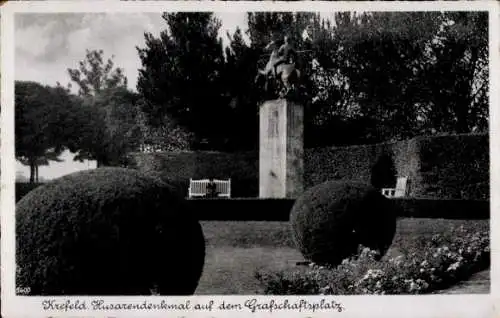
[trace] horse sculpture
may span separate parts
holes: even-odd
[[[295,65],[295,61],[292,63],[282,58],[279,53],[279,48],[274,41],[267,45],[265,49],[271,51],[269,60],[264,69],[258,69],[258,73],[254,81],[257,82],[264,76],[265,82],[264,88],[267,92],[269,88],[269,80],[278,80],[282,87],[279,94],[280,98],[284,98],[294,89],[300,78],[300,72]]]

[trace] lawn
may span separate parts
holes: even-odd
[[[204,272],[196,292],[197,295],[247,294],[263,294],[263,287],[254,276],[255,272],[262,269],[272,271],[294,266],[297,261],[303,260],[301,254],[295,248],[291,236],[288,222],[277,222],[253,221],[241,222],[219,221],[203,221],[202,224],[207,246]],[[388,252],[388,256],[396,256],[405,252],[408,248],[421,245],[435,234],[443,233],[453,227],[465,226],[480,230],[489,229],[489,220],[473,220],[415,219],[399,219],[393,244]]]

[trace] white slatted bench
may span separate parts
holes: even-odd
[[[210,179],[206,179],[196,180],[190,179],[190,183],[189,187],[188,196],[190,198],[202,197],[206,197],[208,193],[207,187],[210,183]],[[217,197],[221,197],[230,198],[231,196],[231,179],[224,180],[212,179],[216,186],[215,190],[217,193]]]
[[[399,177],[396,184],[396,188],[383,188],[382,190],[382,194],[388,198],[392,198],[403,197],[407,195],[407,189],[408,177]]]

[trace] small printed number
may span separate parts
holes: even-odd
[[[18,287],[17,286],[16,291],[17,294],[26,295],[30,293],[30,287]]]

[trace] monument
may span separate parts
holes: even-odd
[[[259,198],[297,198],[304,190],[304,174],[303,151],[304,137],[303,130],[304,108],[297,100],[297,86],[300,76],[300,72],[296,67],[296,54],[287,36],[282,46],[278,48],[273,40],[266,48],[272,50],[269,61],[264,70],[259,70],[257,80],[265,75],[264,91],[268,100],[264,101],[259,110],[260,122],[259,176]]]

